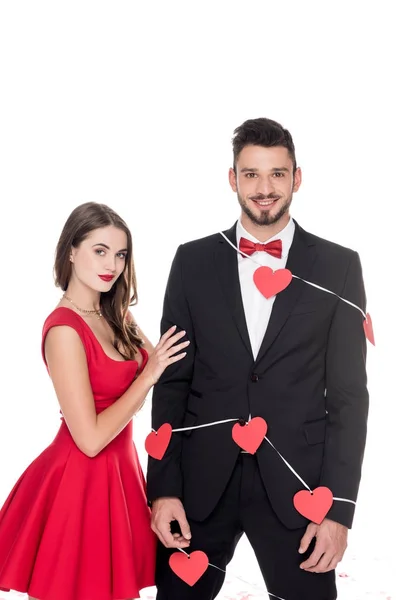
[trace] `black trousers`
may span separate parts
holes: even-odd
[[[298,550],[305,529],[289,530],[278,520],[270,504],[261,479],[256,458],[252,455],[241,453],[230,481],[221,499],[211,515],[204,522],[197,522],[189,519],[192,535],[191,545],[186,551],[202,550],[207,554],[209,561],[220,569],[210,566],[196,584],[192,587],[183,582],[171,569],[168,562],[171,553],[177,551],[166,549],[160,542],[158,546],[156,574],[157,600],[213,600],[218,594],[223,584],[226,566],[232,558],[237,544],[244,532],[253,549],[269,593],[285,600],[335,600],[337,596],[334,571],[322,574],[303,571],[299,566],[310,554],[313,548],[313,543],[307,554],[299,555]]]

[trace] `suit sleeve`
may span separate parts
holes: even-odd
[[[180,246],[174,258],[168,280],[164,299],[163,312],[161,323],[161,335],[172,326],[177,325],[177,331],[186,330],[186,335],[181,341],[189,339],[191,343],[186,349],[187,355],[181,360],[167,367],[153,390],[152,405],[152,427],[155,431],[164,423],[170,423],[173,429],[178,428],[182,425],[186,409],[188,396],[192,378],[195,350],[195,343],[193,326],[183,284],[182,267],[182,246]],[[177,497],[182,499],[181,446],[181,433],[173,433],[167,451],[161,460],[152,459],[149,455],[147,475],[147,496],[149,503],[160,497]]]
[[[363,325],[363,314],[343,301],[339,301],[332,322],[329,335],[326,358],[326,392],[327,424],[321,485],[326,486],[332,491],[334,497],[356,501],[359,487],[366,438],[369,397],[367,389],[366,360],[366,341]],[[348,269],[344,287],[341,296],[366,311],[366,300],[360,260],[358,253],[353,253]],[[354,517],[355,504],[335,499],[327,517],[350,528]]]

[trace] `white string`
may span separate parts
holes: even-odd
[[[346,502],[354,504],[356,507],[356,502],[352,500],[348,499],[341,498],[337,497],[333,497],[333,500],[338,501]]]
[[[362,309],[353,303],[342,297],[330,290],[318,285],[301,278],[297,276],[292,273],[292,277],[300,280],[309,285],[321,290],[325,292],[333,295],[349,305],[357,309],[363,315],[364,319],[368,319],[366,315]],[[266,266],[262,264],[250,255],[243,252],[232,243],[223,232],[219,232],[230,245],[239,253],[253,261],[256,264],[262,267]]]
[[[311,489],[305,482],[297,473],[293,468],[280,453],[275,447],[269,439],[265,436],[264,438],[271,446],[277,453],[283,461],[292,472],[308,490],[312,493]]]
[[[313,493],[311,489],[297,473],[281,454],[275,447],[269,439],[265,436],[265,440],[270,444],[287,466],[292,472],[303,484],[311,493],[312,494]],[[333,500],[347,502],[356,505],[356,502],[352,500],[337,497],[333,497]]]
[[[360,311],[364,318],[367,319],[367,317],[363,310],[355,304],[340,296],[334,292],[318,285],[310,282],[297,276],[293,274],[292,273],[292,277],[300,280],[316,288],[331,294],[335,296],[344,302]]]
[[[212,567],[217,569],[224,573],[226,573],[226,571],[210,563],[208,563],[208,566],[212,566]],[[187,553],[187,552],[180,548],[177,548],[178,550],[182,552],[189,558],[190,558],[190,554]]]
[[[179,432],[186,431],[194,429],[202,428],[224,423],[237,421],[241,420],[236,418],[237,419],[228,419],[220,421],[210,423],[201,425],[183,428],[175,429],[172,430],[172,432]]]
[[[200,428],[209,427],[217,424],[221,424],[229,422],[239,421],[241,419],[227,419],[225,420],[219,421],[201,425],[183,428],[172,429],[171,432],[179,432],[191,430]],[[157,436],[158,432],[158,431],[153,428],[151,428],[152,432],[154,432]]]

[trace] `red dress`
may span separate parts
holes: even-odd
[[[0,590],[25,592],[40,600],[121,600],[138,598],[140,589],[154,585],[156,539],[150,528],[150,511],[146,502],[145,481],[132,436],[132,420],[95,458],[90,458],[78,449],[62,416],[62,423],[54,440],[29,466],[16,483],[0,512]],[[138,363],[134,361],[116,361],[107,356],[87,323],[76,313],[68,308],[60,307],[51,313],[45,322],[43,330],[42,352],[44,357],[44,339],[50,328],[59,325],[68,325],[77,331],[85,347],[91,384],[97,413],[112,405],[128,388],[138,372]],[[143,356],[142,370],[148,359],[147,351],[140,349]]]

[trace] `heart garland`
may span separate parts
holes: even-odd
[[[320,486],[312,490],[302,490],[296,493],[293,498],[293,504],[297,512],[309,520],[319,525],[323,521],[330,509],[334,500],[339,500],[356,503],[342,498],[335,498],[330,489],[324,486]],[[289,468],[304,485],[308,486],[284,458],[266,436],[269,427],[262,417],[254,417],[244,424],[236,422],[232,429],[232,437],[236,444],[248,453],[255,454],[265,438]],[[175,574],[190,586],[194,586],[210,565],[208,557],[203,551],[193,551],[190,555],[182,550],[171,554],[169,561],[170,567]],[[203,426],[190,427],[174,431],[169,423],[165,423],[156,431],[152,431],[146,438],[145,447],[149,455],[156,459],[161,460],[165,453],[170,441],[173,432],[192,429]],[[230,421],[234,419],[229,419],[224,421],[208,424],[209,426]]]
[[[375,346],[375,341],[372,323],[371,317],[370,317],[369,313],[367,313],[363,324],[364,330],[366,337],[370,342],[371,344]]]
[[[254,273],[253,279],[256,286],[263,296],[268,299],[276,295],[288,287],[292,280],[292,274],[290,270],[286,269],[279,269],[275,271],[266,266],[259,267]]]
[[[307,490],[302,490],[296,493],[293,499],[294,506],[299,513],[311,521],[319,525],[323,520],[325,518],[333,503],[333,495],[330,489],[321,485],[311,492]]]
[[[145,444],[145,448],[148,454],[152,457],[158,460],[162,459],[169,445],[172,434],[172,427],[169,423],[165,423],[157,431],[153,431],[146,437]]]
[[[193,586],[198,581],[208,568],[209,562],[208,556],[202,551],[193,551],[191,554],[176,552],[171,555],[169,559],[169,565],[173,572],[186,583],[190,586]]]
[[[257,288],[264,297],[268,299],[278,294],[288,287],[294,277],[306,283],[321,290],[334,295],[338,298],[361,312],[364,318],[363,327],[366,338],[371,344],[375,346],[375,341],[371,317],[368,312],[366,315],[361,308],[332,291],[293,275],[288,268],[274,270],[266,266],[262,266],[252,256],[247,254],[236,247],[226,236],[223,232],[219,232],[230,245],[240,254],[248,258],[260,266],[254,273],[253,278],[255,284]]]
[[[239,447],[252,454],[256,452],[266,435],[268,427],[266,421],[260,417],[256,417],[243,424],[236,423],[232,430],[232,437]],[[148,454],[153,458],[158,460],[162,459],[167,449],[173,432],[188,429],[194,429],[191,427],[178,430],[173,430],[169,423],[164,423],[157,431],[153,430],[146,438],[145,443],[145,448]],[[239,419],[230,419],[222,422],[237,421]]]
[[[275,271],[266,266],[261,266],[254,272],[253,279],[257,288],[264,297],[268,299],[278,294],[288,287],[294,277],[290,270],[286,269],[279,269]],[[338,297],[338,298],[355,307],[362,313],[364,317],[363,326],[366,338],[371,344],[375,346],[375,341],[371,316],[368,312],[364,315],[364,312],[357,306],[340,297],[336,294],[333,294]],[[333,293],[328,290],[325,290],[319,286],[314,286],[329,293]]]
[[[260,417],[254,417],[244,424],[236,422],[232,429],[232,437],[236,444],[243,450],[254,455],[265,438],[271,446],[272,446],[288,467],[309,490],[302,490],[296,493],[293,499],[293,503],[296,510],[303,516],[313,522],[320,524],[330,509],[335,498],[329,488],[321,486],[312,491],[285,459],[266,436],[268,430],[268,426],[265,420]],[[148,454],[157,460],[161,460],[165,453],[170,441],[172,434],[174,431],[169,423],[165,423],[156,431],[151,432],[147,437],[145,443],[145,447]],[[190,427],[184,429],[192,429],[197,427]],[[210,425],[214,425],[221,422],[218,422]]]
[[[260,417],[255,417],[244,425],[237,423],[233,426],[232,433],[233,440],[237,443],[238,446],[247,452],[254,455],[266,435],[268,427],[264,419]]]

